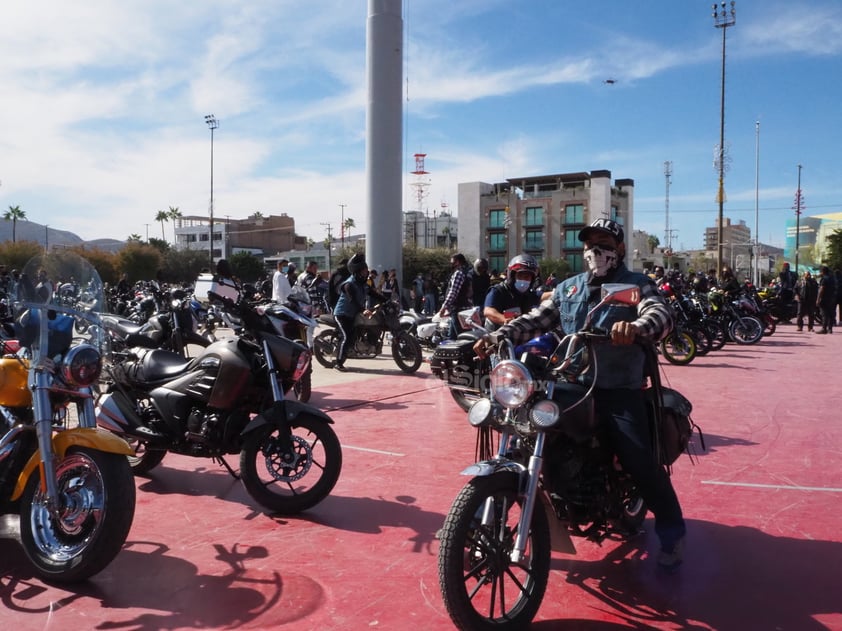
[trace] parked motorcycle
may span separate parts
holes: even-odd
[[[487,358],[482,359],[477,356],[473,347],[479,337],[487,331],[483,328],[479,308],[471,308],[458,312],[458,318],[463,332],[454,340],[444,340],[436,347],[430,360],[431,374],[447,382],[451,396],[460,408],[467,412],[475,401],[488,394],[488,382],[491,365]]]
[[[207,296],[224,306],[240,324],[239,335],[210,344],[195,358],[187,359],[173,352],[137,348],[131,358],[110,368],[110,382],[97,407],[97,423],[124,438],[137,447],[137,455],[129,460],[136,475],[146,473],[158,465],[167,452],[214,459],[241,481],[249,494],[261,505],[278,514],[296,514],[317,504],[331,492],[339,477],[342,464],[341,447],[328,415],[313,407],[285,396],[307,370],[311,356],[306,346],[283,336],[284,322],[276,316],[273,307],[225,298],[215,291],[224,289],[212,283]],[[235,472],[223,457],[239,453],[240,473]]]
[[[361,313],[357,315],[354,324],[354,343],[348,350],[347,357],[351,359],[370,359],[382,354],[387,333],[391,338],[391,353],[395,362],[402,371],[409,374],[416,372],[421,365],[423,358],[422,350],[419,342],[402,328],[399,316],[400,308],[396,302],[386,301],[374,306],[372,316],[367,317]],[[317,361],[327,369],[335,366],[339,343],[336,320],[332,314],[323,314],[318,317],[318,322],[329,328],[316,336],[314,342],[314,351]]]
[[[93,390],[101,370],[103,334],[97,313],[103,305],[100,279],[88,261],[69,252],[63,251],[34,258],[23,268],[16,302],[15,321],[20,351],[11,355],[5,347],[0,367],[0,512],[20,515],[20,541],[38,576],[47,581],[70,582],[83,580],[103,570],[121,550],[131,526],[135,509],[135,482],[126,457],[135,453],[124,440],[96,427]],[[52,291],[57,280],[73,277],[91,292],[85,298],[85,309]],[[75,323],[85,320],[85,337],[74,337]]]
[[[528,348],[515,360],[509,343],[500,344],[499,361],[490,374],[492,396],[479,399],[469,410],[468,421],[480,431],[480,461],[462,472],[473,477],[453,501],[440,534],[439,581],[445,607],[459,629],[525,628],[537,613],[546,590],[550,567],[551,543],[549,519],[557,520],[562,528],[554,528],[552,549],[575,553],[570,535],[600,541],[612,534],[637,532],[648,509],[631,479],[619,469],[612,454],[600,442],[594,411],[593,388],[578,383],[578,377],[589,369],[598,370],[592,345],[608,338],[606,333],[591,330],[587,323],[581,332],[563,337],[552,353],[530,352]],[[648,350],[652,386],[647,390],[657,451],[669,446],[659,428],[669,414],[689,414],[689,401],[660,385],[653,348]],[[588,321],[597,310],[609,304],[637,305],[641,290],[635,285],[605,284],[601,302],[589,313]],[[491,453],[492,431],[499,432],[497,455]],[[678,456],[677,449],[671,449],[664,461],[669,462]]]
[[[443,340],[447,339],[449,326],[449,318],[442,318],[436,314],[432,316],[419,314],[411,311],[403,311],[400,316],[401,327],[416,338],[422,347],[428,349],[435,349]]]

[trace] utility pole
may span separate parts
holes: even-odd
[[[724,175],[726,168],[725,143],[725,70],[726,48],[726,34],[727,28],[735,25],[735,1],[732,0],[730,11],[726,10],[726,2],[722,1],[719,9],[715,3],[713,9],[714,27],[722,29],[721,93],[720,106],[720,139],[715,162],[719,175],[717,199],[718,203],[717,275],[721,277],[723,262],[724,211],[725,192],[724,187]]]
[[[331,255],[332,235],[332,228],[330,223],[325,223],[323,222],[319,225],[326,226],[326,230],[328,237],[327,248],[327,265],[328,273],[332,271]]]
[[[345,247],[344,236],[345,229],[344,214],[344,209],[346,206],[346,204],[341,203],[339,204],[341,211],[341,222],[340,226],[341,238],[341,245],[343,252]]]
[[[797,164],[798,174],[798,181],[794,207],[796,216],[795,252],[795,272],[797,276],[799,273],[799,248],[800,226],[800,217],[803,207],[803,200],[801,188],[801,176],[802,164]]]
[[[214,209],[213,186],[214,172],[213,163],[214,153],[213,149],[214,139],[214,132],[219,126],[219,122],[213,114],[204,116],[205,121],[209,128],[211,133],[210,158],[210,203],[209,207],[210,229],[210,264],[212,271],[214,268],[214,258],[213,254],[214,250],[213,240],[214,232]]]
[[[665,246],[667,258],[667,267],[669,267],[672,251],[671,241],[672,237],[672,231],[670,230],[669,213],[669,194],[671,182],[672,168],[672,161],[664,161],[665,188]]]
[[[754,266],[753,271],[753,282],[755,287],[759,287],[761,282],[760,267],[759,216],[759,181],[760,139],[760,122],[756,120],[756,154],[755,177],[755,233],[753,255]]]

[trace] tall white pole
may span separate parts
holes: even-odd
[[[755,287],[760,287],[760,253],[759,230],[759,174],[760,152],[760,122],[756,120],[756,157],[755,180],[755,233],[754,244],[754,273],[753,280]]]
[[[400,280],[402,276],[401,224],[402,212],[402,106],[403,38],[402,0],[368,0],[366,56],[367,95],[366,126],[366,205],[367,227],[366,255],[369,266],[384,271],[395,268]]]

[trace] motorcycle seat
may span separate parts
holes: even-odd
[[[107,329],[113,330],[121,334],[121,337],[125,337],[137,333],[142,329],[144,325],[133,322],[125,318],[110,315],[108,316],[103,316],[102,319],[103,323]]]
[[[336,326],[336,322],[335,317],[331,314],[320,314],[317,319],[319,323],[322,323],[334,327]]]
[[[138,376],[145,382],[154,382],[171,378],[185,371],[187,367],[193,360],[190,358],[185,358],[179,354],[169,351],[158,349],[153,349],[144,354],[141,363],[141,367],[142,375]]]

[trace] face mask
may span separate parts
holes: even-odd
[[[289,268],[285,266],[281,268],[281,272],[285,274],[288,273],[289,269]]]
[[[605,246],[595,246],[584,249],[584,259],[587,264],[589,269],[594,277],[601,277],[605,276],[613,269],[617,267],[618,257],[616,251]]]
[[[531,280],[516,280],[514,284],[515,290],[520,293],[524,293],[528,290],[531,285]]]

